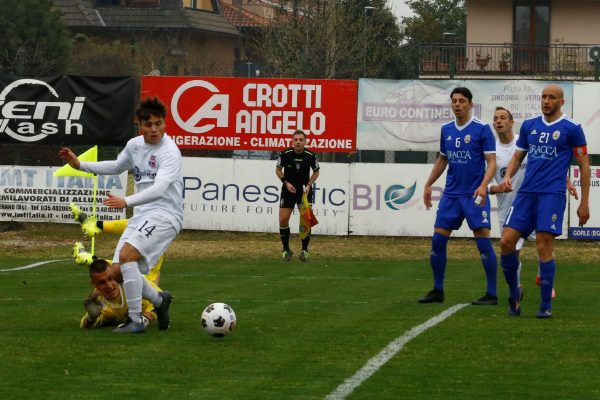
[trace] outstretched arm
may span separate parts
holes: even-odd
[[[58,153],[61,158],[73,168],[79,170],[80,168],[80,162],[77,156],[74,154],[70,148],[61,148]]]

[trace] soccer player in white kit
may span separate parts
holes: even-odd
[[[513,187],[512,191],[506,192],[504,188],[501,184],[504,177],[507,166],[513,155],[517,138],[512,131],[514,124],[514,120],[510,111],[502,107],[496,107],[493,119],[493,126],[497,135],[496,142],[496,171],[494,177],[495,185],[491,183],[488,187],[488,193],[496,195],[497,201],[497,210],[499,226],[503,227],[510,208],[523,179],[525,169],[527,165],[527,158],[525,157],[512,179]],[[524,243],[524,238],[520,238],[516,246],[516,250],[520,251]],[[535,233],[531,233],[530,237],[535,241]],[[521,265],[519,265],[519,276],[520,274]]]
[[[104,175],[118,174],[129,169],[133,171],[136,193],[123,198],[109,194],[103,202],[105,206],[116,208],[134,207],[134,212],[116,247],[112,265],[120,266],[129,312],[129,320],[117,327],[113,332],[118,333],[140,333],[146,331],[141,316],[142,297],[151,301],[155,307],[160,331],[168,329],[170,324],[169,309],[172,297],[168,291],[159,292],[142,278],[166,250],[182,227],[183,213],[183,194],[182,155],[174,142],[165,132],[166,106],[157,98],[149,98],[142,101],[136,112],[139,125],[139,136],[129,140],[124,149],[118,156],[116,160],[96,162],[80,162],[75,154],[68,148],[64,148],[59,151],[59,156],[72,167],[83,171]]]

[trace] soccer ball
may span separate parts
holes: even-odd
[[[204,331],[210,335],[216,337],[222,337],[233,331],[236,325],[236,316],[234,310],[226,304],[222,303],[213,303],[205,308],[202,314],[201,321]]]

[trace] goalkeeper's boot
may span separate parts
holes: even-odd
[[[87,214],[81,211],[81,209],[73,202],[69,205],[72,212],[74,219],[81,224],[86,220],[87,216]]]
[[[82,224],[82,231],[89,237],[93,237],[102,232],[102,228],[101,230],[97,225],[97,220],[95,216],[89,216]]]
[[[70,206],[72,212],[75,220],[82,225],[82,232],[89,237],[93,237],[102,232],[102,230],[97,225],[97,218],[94,216],[89,216],[85,213],[81,211],[79,207],[75,203],[71,203]]]
[[[293,251],[289,250],[283,250],[282,252],[282,256],[283,260],[288,261],[290,261],[291,260],[293,255]]]
[[[434,303],[432,302],[442,303],[444,300],[444,292],[443,290],[435,289],[435,288],[429,292],[423,297],[418,300],[419,303]]]
[[[310,259],[310,252],[309,254],[308,250],[302,250],[299,257],[302,262],[308,262]]]
[[[127,321],[117,326],[112,332],[115,333],[144,333],[146,330],[146,326],[143,321],[139,323],[134,322],[129,318],[128,317]]]
[[[72,249],[72,256],[75,262],[80,265],[89,266],[94,260],[94,256],[85,250],[85,248],[81,242],[75,242]]]
[[[165,330],[170,327],[170,323],[169,310],[172,299],[171,293],[167,291],[163,291],[158,294],[163,298],[162,302],[159,306],[155,307],[155,311],[157,316],[158,324],[158,330]]]

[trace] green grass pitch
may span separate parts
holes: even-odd
[[[446,300],[444,304],[422,305],[415,300],[431,288],[431,274],[427,259],[419,262],[336,260],[325,260],[315,257],[312,262],[252,261],[221,259],[206,261],[166,260],[161,286],[173,292],[172,327],[167,331],[158,331],[154,325],[143,335],[115,335],[108,329],[81,331],[77,325],[83,313],[82,300],[90,289],[85,269],[68,261],[51,263],[32,269],[0,273],[0,399],[323,399],[393,340],[457,303],[468,303],[484,294],[484,273],[478,260],[450,261],[446,274]],[[539,289],[534,285],[534,266],[526,266],[522,276],[526,292],[521,318],[509,318],[506,313],[506,287],[499,268],[499,305],[494,307],[468,306],[415,338],[347,398],[358,399],[600,399],[600,343],[597,332],[600,322],[600,308],[596,303],[600,273],[597,265],[569,265],[558,263],[553,320],[538,320],[534,317],[539,304]],[[238,328],[226,338],[213,338],[201,331],[200,316],[205,305],[218,301],[230,304],[237,314]],[[13,257],[0,259],[0,270],[29,264],[33,261]]]

